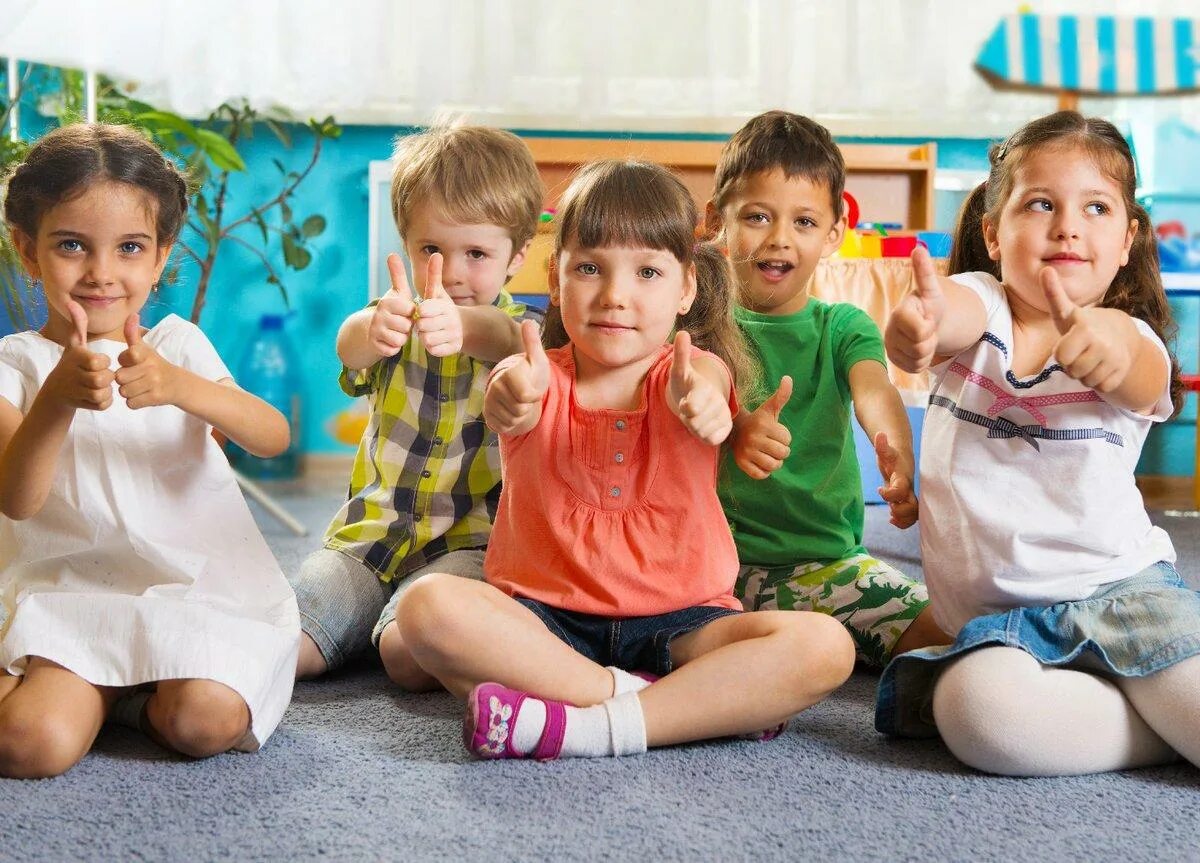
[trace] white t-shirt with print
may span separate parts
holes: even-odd
[[[1043,606],[1083,599],[1103,585],[1125,578],[1160,560],[1175,561],[1175,552],[1167,534],[1150,523],[1133,472],[1151,423],[1164,421],[1173,413],[1168,382],[1149,416],[1112,406],[1095,391],[1067,375],[1052,357],[1041,373],[1019,380],[1011,372],[1012,316],[1002,285],[987,273],[954,275],[954,280],[977,293],[986,308],[986,329],[978,343],[932,369],[932,390],[923,430],[920,471],[921,503],[920,524],[924,571],[937,624],[952,635],[973,617],[1021,606]],[[1167,356],[1165,347],[1146,323],[1134,319],[1139,331]]]

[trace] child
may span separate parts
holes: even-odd
[[[487,584],[435,575],[414,586],[399,608],[400,631],[419,665],[468,702],[464,738],[471,755],[489,758],[625,755],[658,746],[767,729],[830,694],[852,671],[852,644],[843,627],[824,615],[743,614],[731,591],[737,567],[734,547],[714,491],[718,447],[728,434],[737,403],[730,369],[746,369],[748,360],[729,314],[731,295],[728,273],[713,246],[694,246],[696,207],[683,184],[662,167],[638,162],[599,162],[581,169],[561,201],[546,337],[553,350],[543,350],[532,322],[523,324],[524,352],[499,363],[487,388],[484,417],[499,433],[506,480],[485,565]],[[689,346],[692,331],[706,351]]]
[[[272,734],[290,699],[299,632],[294,596],[255,526],[211,427],[256,455],[274,456],[288,446],[288,423],[275,409],[237,387],[211,345],[197,327],[172,315],[147,331],[139,326],[139,313],[160,275],[187,214],[186,181],[158,150],[132,130],[116,126],[79,124],[53,131],[36,144],[9,178],[4,211],[22,264],[43,286],[49,317],[41,331],[17,333],[0,340],[0,590],[7,618],[0,639],[0,775],[38,778],[64,773],[89,750],[106,716],[140,727],[160,743],[189,756],[204,757],[233,748],[256,750]]]
[[[919,737],[939,733],[959,760],[984,771],[1015,775],[1074,774],[1130,768],[1183,757],[1200,764],[1200,596],[1184,586],[1172,564],[1176,557],[1167,533],[1151,524],[1132,476],[1149,427],[1172,416],[1181,392],[1177,369],[1162,340],[1170,322],[1150,221],[1135,199],[1135,165],[1126,142],[1109,122],[1061,112],[1030,122],[993,153],[989,179],[968,199],[954,239],[961,275],[939,280],[923,251],[913,254],[918,288],[895,311],[885,331],[889,358],[910,372],[931,366],[934,384],[925,425],[921,468],[923,560],[936,618],[955,643],[906,655],[892,662],[880,682],[876,726],[885,733]]]
[[[396,603],[408,585],[431,570],[482,580],[483,556],[499,496],[500,473],[497,440],[481,419],[485,380],[495,361],[522,349],[518,321],[541,314],[513,301],[502,286],[522,266],[541,211],[542,184],[528,147],[510,132],[480,127],[438,128],[398,140],[391,191],[393,214],[413,268],[420,304],[411,296],[399,256],[389,256],[392,290],[342,323],[337,340],[338,355],[345,366],[340,382],[347,394],[370,398],[371,416],[354,461],[348,499],[326,530],[324,546],[306,559],[294,583],[304,632],[296,676],[310,677],[338,667],[355,654],[375,645],[392,680],[410,691],[434,688],[438,683],[414,665],[394,623]]]
[[[932,623],[924,586],[871,556],[863,546],[864,504],[850,418],[850,404],[875,447],[893,524],[906,529],[917,519],[911,434],[903,403],[887,375],[881,335],[867,313],[847,303],[827,304],[809,296],[809,282],[819,262],[840,247],[845,224],[841,201],[846,172],[842,155],[826,129],[808,118],[774,110],[751,119],[725,145],[717,167],[714,194],[705,211],[709,231],[722,231],[737,277],[740,303],[733,312],[742,331],[762,360],[766,380],[779,388],[755,410],[736,415],[733,446],[721,473],[719,493],[734,536],[741,565],[735,590],[746,609],[801,609],[831,613],[852,633],[860,660],[880,669],[893,654],[947,640]]]

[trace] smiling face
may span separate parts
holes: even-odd
[[[412,266],[415,289],[424,297],[428,258],[438,251],[443,255],[443,287],[458,306],[484,306],[493,304],[507,279],[519,270],[525,259],[525,249],[513,251],[513,241],[505,228],[492,224],[464,224],[448,221],[440,216],[441,209],[436,202],[431,201],[415,206],[408,216],[405,245]]]
[[[807,303],[809,281],[819,261],[840,247],[844,230],[844,217],[835,217],[830,191],[824,184],[799,175],[788,177],[780,168],[750,175],[743,180],[718,214],[710,209],[710,219],[716,215],[724,229],[731,260],[738,280],[741,305],[764,314],[785,315],[800,311]]]
[[[169,255],[170,246],[160,246],[156,238],[155,205],[143,192],[127,184],[107,181],[92,184],[80,194],[49,209],[39,221],[36,238],[14,230],[14,239],[23,263],[30,275],[43,283],[49,315],[41,334],[65,346],[76,329],[67,306],[68,299],[77,302],[87,314],[89,338],[124,341],[123,328],[128,316],[140,312]]]
[[[1028,305],[1045,312],[1047,307],[1038,275],[1044,267],[1054,268],[1069,298],[1078,305],[1093,305],[1102,299],[1121,266],[1128,264],[1131,245],[1139,225],[1129,217],[1121,185],[1099,166],[1091,155],[1080,148],[1067,146],[1046,146],[1025,153],[1014,174],[1013,187],[996,221],[984,218],[984,236],[990,258],[1000,263],[1002,279],[1009,292]]]
[[[572,241],[564,244],[551,280],[551,301],[561,307],[563,325],[575,351],[576,364],[582,377],[594,370],[625,368],[644,371],[670,336],[678,316],[690,308],[696,294],[695,267],[686,266],[667,250],[620,246],[585,248]]]

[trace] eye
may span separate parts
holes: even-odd
[[[487,253],[479,249],[472,249],[467,252],[467,256],[472,260],[479,261],[484,260],[488,257]]]
[[[63,251],[68,252],[78,252],[83,250],[83,246],[80,240],[74,239],[63,239],[56,246]]]
[[[593,263],[585,263],[587,262],[579,264],[576,268],[576,270],[579,274],[587,276],[593,276],[598,274],[599,270],[597,266]]]
[[[127,241],[119,245],[119,249],[122,254],[131,255],[141,252],[144,248],[142,244],[134,241]]]
[[[805,228],[815,228],[817,223],[810,217],[801,217],[795,222],[798,227]]]
[[[439,247],[432,244],[428,244],[420,248],[420,253],[425,256],[429,256],[440,251]]]
[[[768,223],[768,218],[765,214],[758,212],[747,213],[743,218],[747,223],[758,225]]]
[[[639,269],[638,272],[639,277],[645,280],[651,280],[661,276],[662,272],[654,267],[646,266]]]
[[[1105,204],[1100,202],[1092,202],[1085,207],[1085,212],[1091,215],[1096,215],[1100,216],[1108,214],[1110,212],[1110,208]]]
[[[1047,199],[1035,199],[1030,201],[1026,205],[1026,209],[1036,212],[1053,212],[1053,206]]]

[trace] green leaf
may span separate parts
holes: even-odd
[[[198,128],[184,118],[174,113],[156,110],[145,112],[135,115],[135,119],[143,126],[149,130],[170,130],[182,134],[189,139],[195,141]]]
[[[285,125],[267,116],[264,120],[265,125],[273,132],[278,140],[286,147],[290,148],[292,144],[291,136]]]
[[[287,170],[283,163],[277,158],[272,158],[272,161],[279,171],[281,175],[287,175]]]
[[[204,195],[197,195],[196,200],[195,209],[198,216],[202,221],[207,221],[209,218],[209,206],[207,200]]]
[[[289,223],[292,221],[293,215],[291,208],[286,199],[279,202],[282,219],[285,223]]]
[[[263,244],[266,245],[269,238],[267,225],[261,214],[256,213],[253,218],[253,222],[260,228]]]
[[[305,219],[301,228],[301,233],[307,240],[320,235],[326,230],[326,219],[322,216],[318,214],[314,214]]]
[[[226,171],[245,171],[246,167],[242,158],[235,148],[224,136],[207,129],[196,129],[196,141],[217,167]]]
[[[301,269],[297,262],[300,260],[300,247],[292,237],[285,234],[282,238],[282,242],[284,257],[286,265],[294,269]]]

